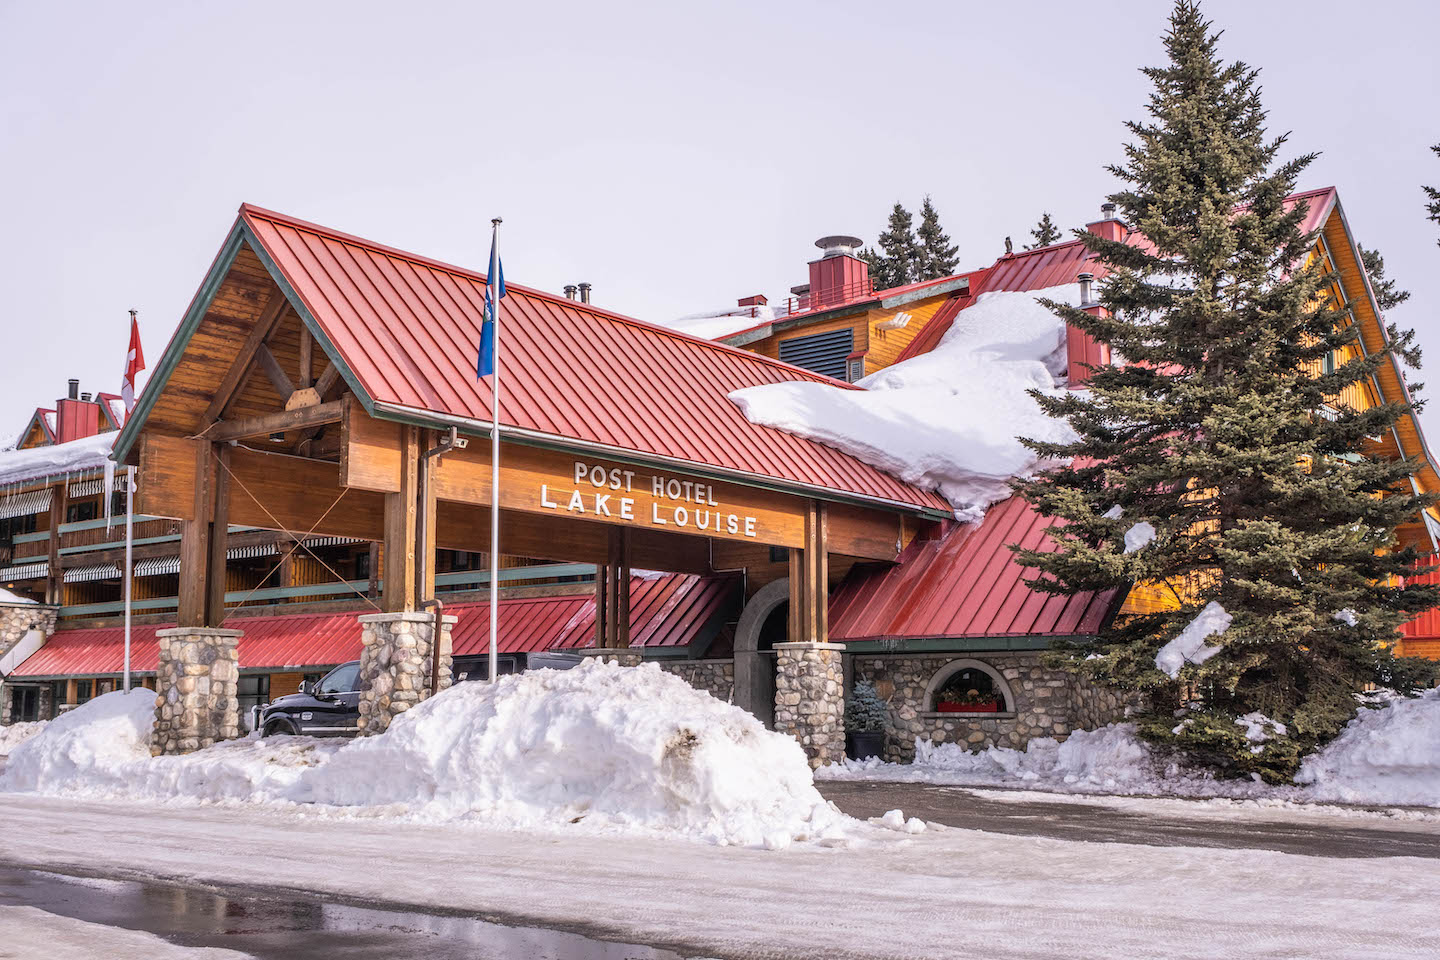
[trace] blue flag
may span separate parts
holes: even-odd
[[[506,293],[501,262],[498,253],[497,240],[492,234],[492,247],[485,294],[485,315],[482,327],[477,363],[477,377],[482,378],[495,372],[495,329],[499,306],[499,300],[505,297]]]

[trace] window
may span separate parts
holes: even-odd
[[[865,361],[863,357],[850,358],[848,362],[846,377],[847,381],[853,383],[865,377]]]
[[[8,518],[0,519],[0,541],[7,541],[17,535],[32,533],[36,532],[37,520],[37,514],[30,513]]]
[[[355,555],[355,579],[368,579],[370,575],[370,552],[366,550]]]
[[[771,563],[784,563],[789,561],[789,548],[780,546],[771,546],[769,549],[769,558]]]
[[[343,665],[330,672],[321,682],[316,692],[326,694],[336,694],[352,692],[357,690],[359,666],[357,662]]]
[[[251,711],[255,707],[269,700],[269,684],[270,678],[268,674],[240,675],[237,685],[237,698],[242,725],[248,730],[250,729]]]
[[[1324,356],[1322,363],[1322,369],[1324,374],[1331,374],[1335,372],[1336,368],[1336,356],[1335,351],[1331,351]]]
[[[853,352],[854,330],[849,328],[779,341],[779,359],[817,373],[839,379],[846,379],[847,357]]]
[[[77,696],[76,700],[77,704],[83,704],[92,698],[93,681],[89,679],[80,679],[76,683]]]
[[[39,688],[33,687],[16,687],[12,690],[11,713],[11,721],[16,723],[34,721],[39,719],[38,712]]]
[[[958,660],[952,662],[938,672],[932,680],[927,698],[927,709],[944,713],[992,713],[1013,711],[1015,707],[1007,685],[993,669],[978,660]]]
[[[66,522],[81,522],[96,519],[99,511],[99,503],[93,500],[71,504],[67,507]]]

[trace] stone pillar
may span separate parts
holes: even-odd
[[[151,753],[156,756],[191,753],[219,741],[240,737],[240,722],[237,695],[238,669],[238,641],[243,631],[211,627],[178,627],[156,631],[159,648],[156,705],[157,718],[152,737]]]
[[[621,666],[631,667],[640,665],[643,659],[641,648],[585,648],[566,651],[585,657],[594,657],[606,662],[615,663]]]
[[[431,695],[432,649],[435,616],[427,612],[397,612],[359,616],[363,638],[359,674],[359,733],[364,736],[383,733],[395,717]],[[443,691],[452,684],[451,630],[458,617],[443,616],[440,649],[439,689]]]
[[[812,768],[843,759],[845,744],[844,713],[843,644],[807,642],[787,642],[774,644],[777,659],[774,730],[794,736],[804,748]]]
[[[37,717],[41,720],[52,719],[55,713],[54,692],[52,683],[46,682],[39,689],[37,700]]]
[[[0,681],[0,726],[7,725],[12,722],[12,704],[13,694],[6,686],[2,679]]]

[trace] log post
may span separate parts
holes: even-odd
[[[383,590],[383,607],[387,613],[409,612],[417,609],[416,587],[418,480],[419,458],[419,429],[412,426],[404,426],[401,431],[400,491],[386,494],[384,528],[385,536]]]
[[[178,605],[178,627],[199,627],[207,625],[208,616],[210,567],[211,561],[210,544],[214,505],[214,470],[212,444],[204,440],[196,440],[195,445],[194,497],[191,517],[182,521],[181,558]]]

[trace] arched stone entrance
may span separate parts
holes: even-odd
[[[734,645],[735,703],[751,712],[769,727],[773,727],[775,702],[775,665],[772,654],[760,652],[767,648],[764,639],[767,625],[777,616],[781,618],[781,636],[784,636],[784,621],[790,597],[790,581],[787,577],[775,580],[760,589],[745,606],[737,625]]]

